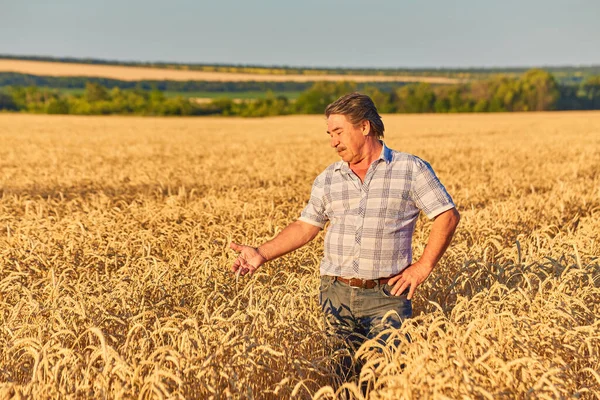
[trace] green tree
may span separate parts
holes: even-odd
[[[596,110],[600,109],[600,75],[598,76],[593,76],[587,79],[582,83],[580,91],[581,91],[581,95],[585,100],[586,104],[586,108]]]
[[[309,89],[301,94],[298,98],[295,105],[296,111],[297,113],[306,114],[322,114],[327,106],[341,96],[356,90],[356,84],[351,82],[317,82]]]
[[[220,114],[226,116],[236,115],[235,105],[234,101],[229,98],[225,97],[223,98],[216,98],[211,101],[211,106],[213,106],[216,114]]]
[[[49,101],[49,102],[46,109],[46,113],[51,114],[69,114],[69,104],[67,100],[65,99],[60,98],[56,98]]]
[[[11,95],[7,93],[0,92],[0,110],[15,111],[19,110],[18,109],[17,104]]]
[[[396,102],[397,100],[396,108],[398,112],[405,113],[422,113],[433,112],[436,96],[430,84],[426,83],[420,83],[416,84],[410,84],[399,88],[396,92]]]
[[[395,108],[392,102],[392,97],[390,93],[386,93],[381,91],[377,88],[373,86],[366,86],[360,91],[364,94],[368,95],[373,101],[379,113],[391,113],[395,111]]]
[[[241,104],[239,109],[238,114],[244,117],[261,117],[283,115],[291,113],[289,100],[284,96],[275,96],[272,91],[267,91],[266,98],[262,99],[247,100]]]
[[[110,97],[105,87],[101,86],[100,84],[91,82],[87,82],[85,89],[85,97],[88,102],[92,103],[98,101],[109,100]]]
[[[539,69],[531,69],[525,73],[521,80],[520,78],[522,97],[525,107],[525,111],[536,111],[551,110],[555,109],[559,94],[556,81],[552,75],[546,71]]]
[[[70,97],[69,100],[69,109],[71,114],[76,115],[92,115],[92,108],[89,102],[85,98],[77,97]]]

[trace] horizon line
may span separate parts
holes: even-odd
[[[538,68],[558,69],[563,68],[599,68],[600,64],[573,64],[553,65],[549,64],[533,65],[509,66],[443,66],[433,67],[429,66],[413,67],[385,67],[363,66],[346,67],[342,66],[331,67],[321,66],[298,66],[269,64],[257,64],[206,62],[154,61],[147,61],[120,59],[107,59],[91,57],[58,56],[44,55],[9,54],[0,53],[0,59],[27,60],[41,60],[53,62],[74,62],[85,63],[96,62],[104,64],[159,65],[198,66],[234,67],[276,69],[329,70],[360,70],[401,71],[453,71],[496,70],[514,70],[514,71]]]

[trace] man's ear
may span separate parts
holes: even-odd
[[[361,124],[362,132],[363,136],[368,136],[370,133],[371,128],[370,125],[370,121],[366,120],[364,120]]]

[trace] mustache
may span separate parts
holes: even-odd
[[[337,147],[336,150],[339,154],[340,151],[346,150],[346,147]]]

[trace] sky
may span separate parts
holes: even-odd
[[[369,0],[238,1],[226,0],[143,0],[0,0],[0,54],[87,58],[131,61],[311,67],[434,68],[563,66],[600,64],[600,0]]]

